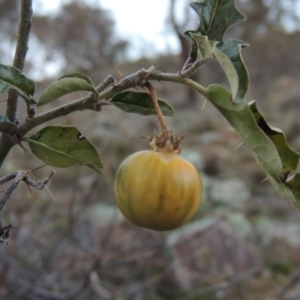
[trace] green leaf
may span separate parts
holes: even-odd
[[[213,52],[215,57],[222,67],[225,72],[230,84],[231,89],[233,96],[233,101],[236,103],[241,101],[245,98],[249,85],[249,78],[247,69],[241,55],[241,49],[247,46],[242,41],[236,40],[228,40],[220,47],[214,47]]]
[[[239,102],[244,99],[248,89],[249,83],[249,79],[248,72],[241,55],[241,49],[246,46],[242,41],[236,40],[227,40],[221,47],[217,47],[217,42],[208,40],[207,36],[203,36],[198,33],[190,32],[190,36],[193,40],[197,47],[197,57],[194,58],[194,60],[202,61],[211,58],[216,58],[221,65],[229,81],[233,97],[233,102]]]
[[[156,114],[154,106],[150,95],[146,93],[126,91],[127,92],[122,92],[116,95],[112,98],[111,103],[120,109],[126,112],[130,113],[134,113],[142,115],[152,115]],[[159,105],[163,115],[168,116],[173,116],[174,112],[173,108],[168,104],[162,100],[158,100]]]
[[[32,97],[34,95],[35,91],[35,82],[28,78],[20,71],[16,68],[12,66],[8,66],[0,64],[0,92],[4,92],[8,89],[12,89],[14,90],[26,100],[31,101],[35,103]]]
[[[60,77],[59,79],[66,78],[76,78],[81,79],[88,83],[92,86],[94,86],[94,85],[91,79],[87,76],[81,73],[69,73],[71,74],[67,74]]]
[[[208,36],[208,40],[218,41],[220,46],[223,44],[223,36],[228,28],[233,24],[240,22],[246,19],[244,15],[236,8],[235,4],[235,0],[206,0],[202,2],[194,2],[189,4],[193,8],[200,18],[200,24],[196,31],[199,34]]]
[[[193,38],[193,34],[197,34],[200,36],[207,36],[208,40],[218,42],[218,47],[221,47],[223,44],[223,36],[228,28],[233,24],[240,22],[246,19],[245,16],[238,11],[235,5],[235,0],[206,0],[202,2],[193,2],[189,5],[193,8],[200,18],[200,24],[196,30],[189,30],[184,33],[185,38],[189,41],[191,45],[191,49],[189,57],[185,65],[189,66],[195,62],[198,58],[198,53],[199,43]]]
[[[67,94],[78,91],[89,91],[93,93],[98,98],[98,94],[90,78],[83,74],[77,73],[72,73],[59,78],[59,79],[50,84],[50,85],[45,92],[41,97],[38,103],[38,106],[44,105],[57,99]]]
[[[232,97],[231,93],[219,85],[213,84],[208,87],[207,94],[208,100],[216,107],[232,126],[239,135],[254,157],[260,164],[266,173],[270,182],[279,193],[285,198],[293,202],[296,206],[300,208],[300,174],[293,175],[287,178],[288,170],[295,170],[299,159],[299,154],[292,150],[288,147],[284,136],[268,126],[264,121],[261,116],[255,108],[253,101],[250,105],[245,101],[235,104],[231,101]],[[292,157],[285,157],[289,155]]]
[[[18,126],[14,123],[10,122],[8,118],[4,115],[1,115],[0,113],[0,132],[2,132],[6,133],[10,135],[14,135],[18,130]]]
[[[246,101],[235,104],[231,102],[232,94],[221,86],[213,84],[208,87],[208,99],[222,114],[228,121],[239,135],[252,153],[256,160],[260,163],[267,173],[277,177],[282,171],[282,165],[279,156],[275,147],[271,141],[257,125],[250,109]]]
[[[283,166],[284,172],[288,174],[290,172],[296,170],[299,164],[299,153],[293,150],[288,146],[286,138],[283,132],[279,129],[269,126],[261,114],[258,110],[255,100],[249,103],[249,106],[257,124],[262,131],[268,136],[273,143],[276,148],[281,160]]]
[[[210,58],[214,58],[214,53],[216,46],[217,42],[208,40],[208,37],[197,33],[191,32],[190,31],[190,36],[192,37],[195,42],[197,46],[197,57],[196,59],[201,61]]]
[[[100,170],[102,167],[102,163],[99,155],[96,149],[90,141],[79,132],[77,128],[73,127],[55,126],[50,126],[44,128],[27,139],[29,143],[30,148],[34,155],[49,165],[54,167],[63,168],[78,165],[85,165],[100,174]]]

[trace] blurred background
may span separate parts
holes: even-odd
[[[2,213],[3,224],[12,223],[18,226],[12,230],[8,246],[0,245],[0,300],[69,299],[138,299],[142,300],[173,299],[213,300],[218,299],[278,299],[300,299],[300,213],[294,206],[276,194],[266,177],[245,146],[238,147],[242,142],[216,109],[207,103],[203,109],[204,99],[185,87],[169,83],[154,83],[159,98],[171,104],[175,110],[175,116],[167,119],[168,126],[178,133],[189,132],[183,142],[183,156],[192,162],[202,175],[204,187],[203,201],[196,215],[186,226],[171,232],[157,232],[136,227],[124,219],[116,208],[113,192],[114,175],[120,163],[133,152],[147,148],[147,142],[140,137],[149,135],[159,128],[156,117],[145,117],[125,113],[112,106],[105,106],[101,112],[79,112],[51,123],[75,126],[97,146],[104,165],[102,177],[85,167],[74,167],[67,169],[55,169],[56,173],[46,189],[41,191],[31,190],[23,183],[15,190]],[[107,75],[112,75],[116,81],[142,68],[153,66],[165,72],[178,72],[188,56],[189,46],[182,36],[183,31],[196,28],[199,21],[186,0],[120,1],[107,0],[73,1],[49,1],[35,0],[33,24],[25,73],[36,81],[37,99],[52,81],[69,72],[82,72],[89,76],[97,86]],[[281,128],[286,134],[289,144],[296,150],[300,151],[299,87],[300,51],[300,0],[238,0],[236,5],[247,17],[247,21],[231,27],[226,34],[226,38],[235,37],[251,45],[243,50],[243,56],[250,74],[251,84],[246,100],[257,100],[258,106],[271,126]],[[18,1],[2,0],[0,4],[0,63],[12,65],[18,23]],[[1,171],[1,176],[16,170],[32,170],[44,164],[31,154],[25,154],[16,146],[8,157]],[[193,78],[205,85],[215,82],[228,86],[220,67],[213,61],[200,68]],[[80,94],[70,95],[37,109],[39,113],[77,98]],[[49,174],[52,168],[45,167],[33,173],[36,178],[41,179]],[[25,119],[25,111],[20,100],[18,115],[21,122]],[[0,114],[5,113],[6,103],[0,101]]]

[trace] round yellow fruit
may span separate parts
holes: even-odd
[[[192,164],[178,155],[145,150],[133,154],[124,160],[120,166],[116,174],[114,184],[114,190],[117,204],[120,210],[128,220],[138,226],[160,231],[172,230],[181,226],[190,220],[195,213],[200,203],[202,194],[202,183],[198,172]]]

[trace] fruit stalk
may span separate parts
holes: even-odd
[[[167,132],[168,130],[166,124],[164,120],[163,115],[159,106],[158,101],[153,87],[148,81],[145,86],[146,86],[149,91],[150,95],[151,96],[158,120],[162,130],[162,132]]]

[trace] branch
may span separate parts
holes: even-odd
[[[193,79],[186,78],[187,74],[185,72],[181,74],[163,73],[157,70],[154,70],[148,77],[149,80],[166,81],[177,83],[187,86],[193,89],[205,97],[207,97],[207,89],[198,83],[192,80]],[[195,65],[199,68],[202,63],[200,65],[196,64]],[[194,72],[193,68],[192,71]],[[189,70],[186,71],[189,72]]]
[[[26,56],[28,49],[28,44],[29,36],[31,28],[32,8],[32,0],[21,0],[20,19],[18,31],[17,43],[14,57],[13,66],[17,68],[21,71],[23,70]],[[9,91],[8,96],[6,114],[8,118],[11,122],[15,123],[16,119],[17,105],[17,100],[18,96],[16,92],[13,91]],[[9,136],[3,134],[1,135],[0,144],[1,151],[0,156],[0,168],[8,153],[15,143]]]
[[[49,182],[55,171],[51,171],[50,175],[46,178],[41,181],[35,181],[30,178],[28,172],[20,170],[11,173],[1,178],[0,179],[0,186],[7,182],[12,181],[0,199],[0,212],[1,212],[8,199],[12,193],[16,188],[21,181],[23,181],[30,186],[31,186],[39,190],[43,189],[45,185]]]
[[[183,67],[181,72],[179,73],[181,77],[186,78],[190,77],[193,74],[198,70],[200,66],[206,63],[211,60],[212,60],[211,58],[207,58],[202,60],[197,60],[197,61],[190,65],[189,64],[189,59],[187,60],[185,65]]]
[[[8,226],[2,227],[2,222],[0,222],[0,243],[4,243],[4,244],[8,245],[9,234],[11,229],[15,227],[15,225],[11,224],[6,225]]]
[[[62,105],[47,112],[30,119],[28,119],[20,126],[19,131],[22,136],[25,136],[30,130],[51,120],[70,114],[70,113],[82,110],[93,110],[97,111],[101,110],[101,106],[108,104],[104,100],[110,99],[115,95],[125,90],[138,86],[144,87],[148,80],[165,81],[179,83],[191,87],[206,97],[206,89],[202,86],[194,81],[184,77],[183,74],[162,73],[151,66],[148,70],[142,69],[137,72],[122,79],[122,80],[103,91],[99,93],[100,102],[95,102],[92,93],[83,98],[77,100],[73,102]],[[113,81],[109,75],[97,88],[97,90],[103,90]]]
[[[21,0],[20,20],[19,24],[17,42],[14,58],[13,65],[15,67],[21,71],[23,70],[28,49],[28,42],[31,28],[32,8],[32,0]],[[18,94],[13,91],[9,91],[8,96],[7,105],[7,109],[6,113],[9,120],[15,123],[17,107],[17,102]]]
[[[110,99],[116,94],[129,88],[140,86],[144,87],[148,80],[164,81],[169,82],[178,83],[189,87],[195,90],[201,94],[205,97],[207,96],[207,92],[206,88],[194,81],[190,79],[186,78],[186,73],[179,74],[173,73],[164,73],[156,69],[152,65],[148,70],[142,69],[139,71],[122,79],[121,81],[115,84],[110,88],[103,92],[99,94],[100,98]]]
[[[99,93],[106,89],[110,84],[114,83],[114,78],[110,75],[108,75],[96,88],[97,92]]]

